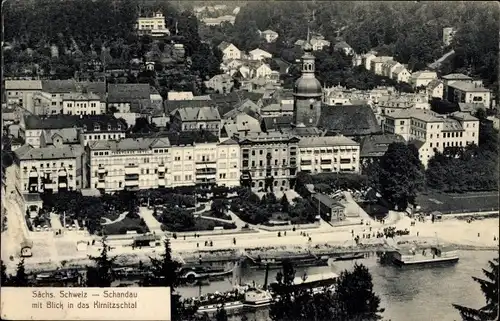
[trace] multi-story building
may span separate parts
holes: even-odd
[[[218,186],[225,186],[229,187],[240,186],[240,176],[241,156],[240,147],[237,141],[233,139],[227,139],[217,144],[217,172],[216,181]]]
[[[34,148],[29,145],[24,145],[14,151],[15,158],[16,187],[20,194],[27,193],[35,193],[47,191],[56,192],[63,190],[78,190],[84,187],[83,170],[83,163],[85,160],[83,148],[80,146],[61,146],[63,145],[38,148]]]
[[[171,129],[178,131],[194,131],[202,129],[213,133],[218,136],[221,126],[221,117],[217,108],[215,107],[185,107],[183,108],[178,108],[171,113]]]
[[[159,110],[163,111],[163,99],[156,89],[148,84],[109,84],[107,102],[108,110],[117,109],[115,110],[121,113],[127,113],[134,112],[138,113],[153,109]]]
[[[42,81],[38,80],[5,80],[5,89],[6,101],[7,105],[18,105],[27,110],[34,113],[33,99],[33,95],[42,91]]]
[[[438,78],[437,73],[434,71],[423,70],[425,71],[418,71],[413,73],[410,78],[409,82],[412,86],[414,88],[425,87],[430,83]]]
[[[325,172],[359,172],[360,150],[360,144],[344,136],[324,136],[322,137],[302,137],[299,142],[300,160],[299,170],[305,172],[315,174]]]
[[[242,52],[241,54],[241,52],[234,44],[223,41],[218,46],[218,48],[222,51],[223,55],[223,59],[224,61],[234,59],[241,59]]]
[[[66,144],[79,144],[86,146],[90,141],[109,140],[117,140],[125,137],[127,126],[122,120],[110,115],[60,115],[41,117],[34,115],[23,116],[20,123],[19,135],[26,143],[36,148],[44,147],[49,144],[48,137],[53,141],[59,139]],[[74,139],[75,134],[79,139]],[[60,138],[53,136],[57,134]]]
[[[370,70],[376,74],[379,75],[383,75],[383,67],[382,69],[383,64],[389,61],[393,60],[393,57],[387,56],[379,56],[381,57],[376,57],[371,60],[370,65]]]
[[[217,137],[207,132],[183,132],[179,133],[169,133],[163,137],[151,138],[127,138],[119,141],[95,142],[88,146],[90,186],[109,192],[126,189],[136,190],[163,187],[192,186],[211,186],[218,185],[235,186],[239,185],[239,145],[234,142],[224,142],[219,145]]]
[[[106,104],[105,99],[103,99],[96,94],[90,93],[70,93],[68,94],[64,94],[62,98],[63,104],[62,113],[69,115],[100,115],[106,113]]]
[[[97,95],[99,98],[99,110],[101,107],[100,103],[105,101],[106,91],[106,82],[78,82],[72,79],[68,80],[42,80],[42,90],[33,96],[34,114],[43,115],[49,115],[62,114],[64,107],[64,97],[78,96],[79,94],[86,95],[90,95],[91,100],[95,100]],[[73,102],[69,101],[75,109]]]
[[[139,17],[137,20],[137,29],[139,34],[148,34],[154,36],[160,36],[169,35],[170,33],[169,29],[166,27],[165,18],[161,12],[157,12],[151,17]]]
[[[445,97],[448,101],[458,103],[479,103],[483,104],[485,108],[491,108],[491,91],[478,82],[472,82],[474,83],[459,81],[447,82],[445,92],[446,96]]]
[[[384,128],[385,132],[400,135],[408,142],[416,140],[422,142],[419,145],[419,156],[422,163],[426,166],[430,158],[434,155],[436,150],[441,152],[448,147],[464,147],[471,144],[478,144],[479,126],[479,120],[467,113],[458,112],[448,115],[441,115],[428,110],[406,109],[385,116]]]
[[[90,183],[90,188],[101,189],[107,192],[122,190],[132,190],[164,187],[170,185],[168,170],[170,162],[170,144],[167,138],[141,138],[137,139],[129,138],[118,141],[102,141],[92,142],[88,147],[88,179]]]
[[[433,99],[443,99],[444,90],[444,86],[442,82],[440,80],[434,79],[436,80],[433,80],[428,84],[426,88],[426,92],[428,96],[428,100],[430,101]]]
[[[272,187],[275,190],[286,190],[294,186],[298,165],[298,147],[299,139],[287,133],[272,132],[244,136],[246,137],[239,138],[237,134],[233,139],[239,143],[241,150],[241,185],[248,186],[260,190]]]

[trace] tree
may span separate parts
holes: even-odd
[[[453,305],[460,313],[461,316],[464,321],[475,321],[498,320],[499,316],[499,275],[500,277],[499,259],[496,258],[489,262],[490,270],[483,269],[483,272],[488,279],[483,279],[475,277],[472,277],[475,281],[479,283],[486,300],[486,305],[479,309],[468,308],[460,305],[454,304]]]
[[[7,269],[2,259],[1,264],[1,274],[0,276],[1,286],[5,286],[9,284],[9,278],[6,272],[6,268]]]
[[[215,316],[215,320],[218,321],[228,321],[228,316],[226,310],[225,311],[224,307],[220,307],[222,308],[218,308],[216,313]]]
[[[372,277],[368,270],[364,265],[355,263],[353,271],[343,271],[337,280],[335,292],[333,296],[336,302],[336,314],[338,319],[343,320],[361,320],[365,321],[382,319],[379,314],[385,310],[379,308],[380,304],[380,299],[373,291]]]
[[[401,210],[405,210],[409,202],[414,202],[417,192],[423,187],[424,177],[424,169],[419,159],[417,150],[414,145],[407,145],[403,143],[391,143],[387,151],[380,160],[380,172],[379,181],[383,198]]]
[[[21,259],[17,266],[16,274],[13,280],[13,285],[19,287],[24,287],[28,286],[28,278],[25,269],[24,263],[24,259]]]
[[[190,315],[194,314],[194,311],[184,307],[180,300],[180,295],[175,292],[175,290],[178,285],[178,272],[182,264],[174,260],[173,261],[170,241],[167,237],[164,242],[164,252],[159,259],[150,257],[152,275],[144,279],[142,286],[170,287],[171,291],[171,307],[172,315],[171,313],[172,320],[187,320]]]
[[[101,243],[102,249],[100,255],[96,257],[92,256],[88,256],[90,260],[94,261],[95,266],[87,267],[87,279],[86,283],[87,287],[110,287],[114,277],[112,268],[117,257],[110,257],[108,254],[109,247],[106,243],[106,237],[102,237]]]
[[[371,276],[367,268],[362,265],[356,264],[353,271],[343,271],[335,283],[335,292],[328,289],[314,295],[310,290],[291,288],[295,275],[295,271],[289,261],[284,261],[282,271],[279,272],[276,278],[278,284],[275,288],[278,299],[271,305],[270,314],[271,319],[275,321],[288,320],[337,320],[341,321],[368,320],[377,320],[381,319],[380,313],[384,310],[379,308],[380,300],[377,295],[373,292],[373,285]],[[303,276],[307,279],[307,274]]]

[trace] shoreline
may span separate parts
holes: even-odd
[[[378,243],[366,244],[361,244],[358,246],[343,244],[332,244],[298,245],[270,246],[264,247],[260,246],[248,247],[244,249],[231,248],[219,249],[198,249],[192,250],[172,251],[172,255],[174,259],[183,261],[188,264],[202,256],[204,260],[211,261],[229,261],[234,260],[245,255],[247,251],[250,251],[252,256],[256,256],[260,255],[264,258],[268,256],[278,256],[309,254],[322,255],[345,255],[355,253],[364,253],[385,252],[395,248],[388,245],[384,239],[378,239]],[[26,271],[37,273],[62,269],[83,269],[92,262],[87,258],[79,258],[71,260],[61,260],[60,262],[38,262],[30,264],[29,260],[25,260],[25,265]],[[147,265],[150,257],[155,257],[164,252],[161,247],[159,248],[152,248],[153,253],[149,252],[117,255],[118,259],[117,265],[122,266],[133,266],[138,265],[141,261]],[[440,240],[439,245],[449,245],[454,247],[460,251],[498,251],[499,247],[495,246],[474,245],[460,244]],[[436,240],[431,238],[423,237],[398,237],[393,240],[398,245],[416,244],[418,246],[429,245],[427,246],[436,245]],[[62,261],[66,261],[63,267],[61,264]]]

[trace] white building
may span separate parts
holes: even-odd
[[[232,139],[226,139],[217,145],[217,172],[216,181],[218,186],[227,186],[229,187],[240,186],[240,164],[241,160],[240,149],[239,143]]]
[[[418,71],[413,73],[410,78],[410,84],[411,84],[413,88],[424,87],[425,87],[434,80],[438,79],[437,73],[434,71],[423,70],[425,71]]]
[[[64,94],[62,98],[63,106],[62,110],[63,114],[74,115],[100,115],[106,113],[106,104],[105,100],[100,98],[97,94],[89,93],[71,93],[67,94]]]
[[[268,30],[263,31],[259,31],[261,37],[265,39],[267,43],[271,43],[275,41],[276,41],[279,36],[277,32],[268,29]]]
[[[272,54],[266,51],[259,48],[257,48],[249,52],[249,56],[251,60],[257,60],[261,61],[265,59],[270,59],[272,58]]]
[[[435,154],[435,150],[441,152],[448,147],[464,147],[470,144],[478,144],[479,126],[479,120],[469,114],[460,112],[456,112],[450,115],[441,115],[428,110],[407,109],[399,111],[385,116],[384,131],[388,133],[397,134],[401,135],[408,142],[416,140],[420,142],[419,146],[419,157],[425,167],[430,159]]]
[[[170,33],[169,29],[166,26],[165,22],[165,18],[161,12],[157,12],[151,17],[139,17],[137,20],[137,29],[140,34],[150,34],[153,36],[158,36],[169,35]]]
[[[88,172],[90,184],[90,188],[101,189],[107,192],[129,189],[133,190],[138,189],[158,188],[159,187],[169,186],[169,175],[166,174],[171,161],[169,152],[170,146],[168,139],[162,138],[148,138],[134,139],[131,138],[118,141],[103,141],[91,143],[89,146]]]
[[[392,79],[393,79],[398,82],[403,82],[408,83],[410,79],[411,75],[410,71],[409,71],[402,65],[397,67],[396,67],[392,74],[391,80]]]
[[[167,100],[171,101],[174,100],[193,100],[194,96],[192,92],[183,92],[169,91]]]
[[[482,103],[486,109],[491,107],[491,91],[483,86],[482,83],[476,82],[471,83],[462,81],[452,81],[447,84],[445,89],[446,93],[446,99],[451,102],[462,103]]]
[[[37,193],[45,191],[51,191],[55,193],[61,190],[78,190],[82,188],[83,181],[82,176],[82,169],[83,149],[79,146],[54,146],[39,148],[35,148],[29,145],[24,145],[14,151],[15,159],[16,187],[20,194],[27,193]]]
[[[222,51],[223,55],[223,60],[237,59],[241,59],[241,51],[234,45],[230,43],[224,41],[217,47]]]
[[[300,171],[316,174],[323,172],[359,172],[360,156],[360,144],[344,136],[325,136],[323,137],[302,137],[299,142],[300,160]]]
[[[445,27],[447,28],[443,28],[443,42],[444,46],[449,46],[451,43],[456,32],[456,30],[452,27]]]
[[[42,91],[42,82],[39,80],[5,80],[5,92],[7,105],[19,105],[24,108],[34,113],[33,100],[33,95]]]
[[[443,99],[444,91],[444,84],[439,80],[435,79],[430,82],[427,86],[426,91],[428,96],[428,100],[437,99]]]
[[[379,57],[374,57],[370,62],[370,70],[376,74],[379,75],[383,75],[382,68],[383,64],[389,61],[393,60],[393,57],[387,56],[381,56]]]

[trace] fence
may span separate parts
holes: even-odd
[[[259,225],[259,229],[261,229],[269,232],[276,231],[274,232],[285,231],[290,231],[294,228],[297,230],[301,230],[318,228],[320,225],[319,221],[318,223],[303,224],[289,225],[273,226]]]

